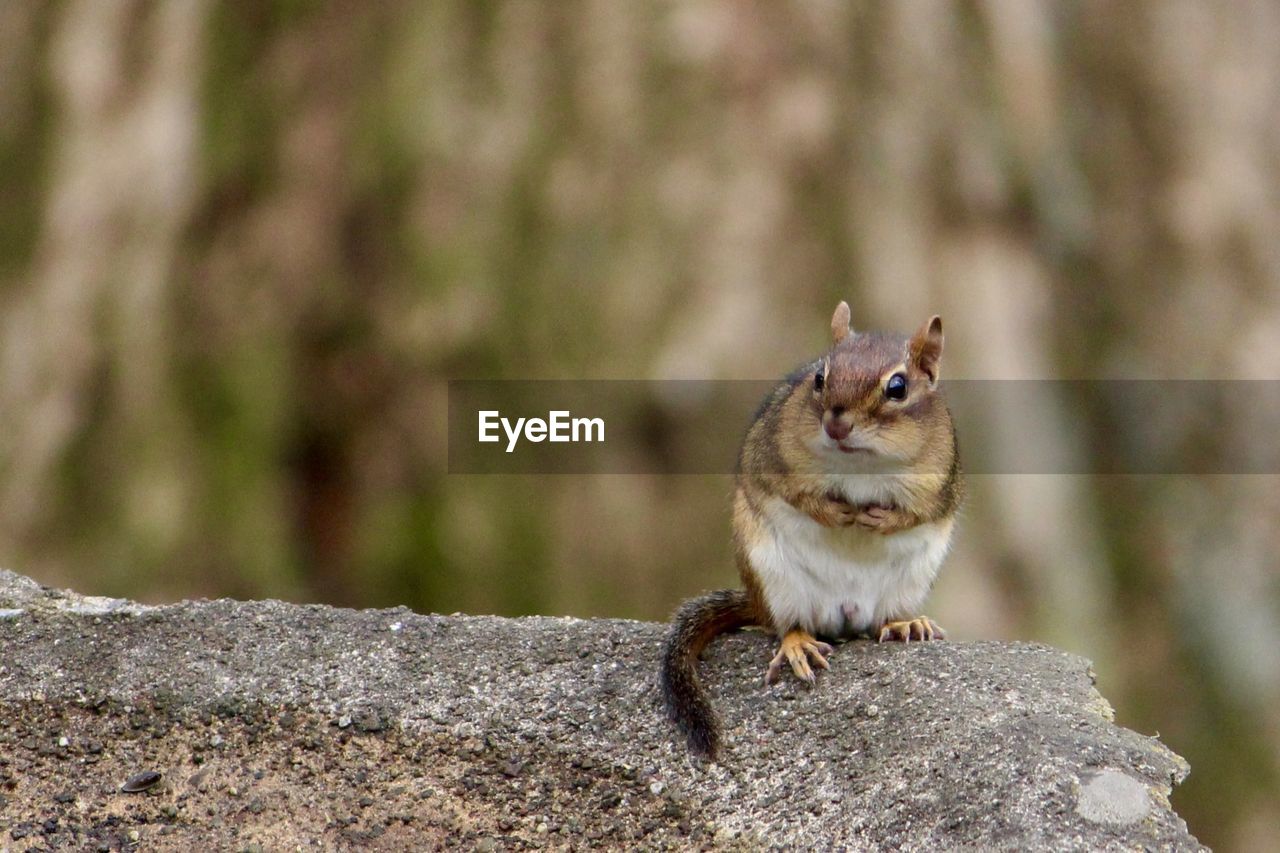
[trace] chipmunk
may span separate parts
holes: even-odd
[[[748,430],[739,457],[733,508],[733,542],[744,590],[720,590],[685,602],[674,616],[661,667],[661,687],[668,713],[696,753],[714,759],[719,745],[718,721],[696,674],[696,660],[715,636],[741,627],[760,626],[776,633],[781,645],[766,669],[766,683],[776,682],[785,662],[799,679],[815,684],[814,667],[827,670],[832,640],[871,635],[881,642],[941,639],[946,633],[927,616],[917,615],[949,548],[961,490],[956,438],[950,413],[938,388],[943,339],[941,318],[934,316],[912,336],[851,330],[849,306],[841,301],[831,318],[832,349],[794,372],[766,397]]]

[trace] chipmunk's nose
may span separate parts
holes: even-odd
[[[841,441],[848,436],[851,430],[851,426],[843,416],[845,410],[840,406],[827,411],[824,417],[824,428],[827,434],[835,441]]]

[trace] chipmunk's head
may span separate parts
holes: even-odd
[[[913,336],[874,332],[855,333],[850,326],[850,309],[844,301],[836,307],[831,324],[833,346],[807,380],[811,388],[812,410],[821,423],[812,444],[817,452],[859,457],[910,460],[920,457],[939,422],[950,418],[937,392],[943,341],[941,318],[933,316]]]

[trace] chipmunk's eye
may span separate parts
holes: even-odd
[[[884,393],[887,398],[891,400],[901,400],[905,399],[907,392],[907,377],[902,373],[895,373],[886,384]]]
[[[813,378],[813,384],[815,392],[821,392],[824,386],[825,378],[823,370],[820,370],[816,372]]]

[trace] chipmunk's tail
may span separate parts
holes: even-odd
[[[758,619],[744,590],[719,590],[685,602],[675,614],[664,651],[660,677],[662,693],[668,715],[687,738],[691,751],[713,759],[719,747],[719,723],[697,675],[696,664],[701,651],[718,635],[741,627],[756,624]]]

